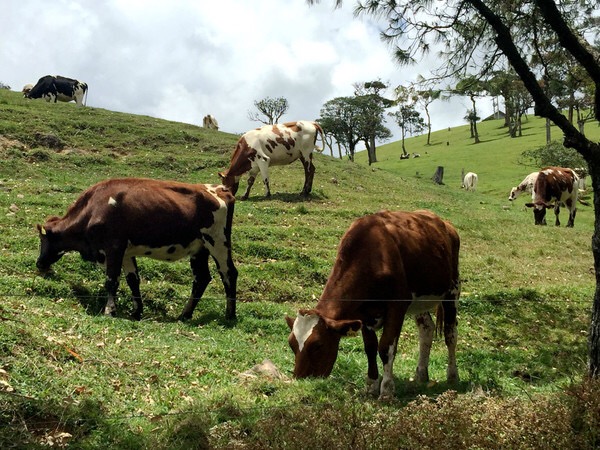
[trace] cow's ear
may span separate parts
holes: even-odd
[[[347,336],[352,337],[357,335],[359,330],[362,328],[362,322],[359,320],[335,320],[322,317],[325,322],[327,327],[338,333],[343,337]]]
[[[37,224],[37,229],[39,233],[39,234],[44,236],[47,235],[47,231],[44,227],[43,225]]]
[[[291,331],[292,329],[293,331],[294,321],[295,323],[295,318],[289,317],[291,316],[286,315],[285,318],[287,324]]]
[[[525,206],[530,208],[535,206],[535,204],[530,202],[531,203],[526,203]]]

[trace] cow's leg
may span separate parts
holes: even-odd
[[[387,320],[384,325],[382,335],[378,347],[379,355],[383,365],[383,373],[380,388],[380,394],[379,399],[384,400],[393,397],[395,389],[395,385],[393,375],[393,365],[396,353],[398,341],[402,327],[406,310],[408,305],[402,305],[402,311],[397,311],[392,307],[388,312],[388,317],[394,320]],[[397,302],[400,303],[408,303],[406,302]]]
[[[247,187],[245,193],[240,199],[245,201],[248,197],[251,189],[254,183],[259,170],[258,167],[253,166],[249,172],[247,184]]]
[[[136,320],[140,320],[143,312],[143,306],[140,289],[140,281],[136,259],[132,257],[130,258],[124,258],[123,265],[123,270],[125,274],[127,283],[132,293],[133,309],[131,316],[132,319]]]
[[[303,189],[300,195],[307,196],[311,193],[312,187],[315,171],[315,167],[312,161],[312,153],[306,158],[301,154],[300,159],[303,165],[305,173],[305,181]]]
[[[560,226],[559,216],[560,210],[560,205],[558,201],[555,204],[554,208],[555,218],[555,226]]]
[[[380,383],[377,362],[378,341],[376,333],[373,329],[363,326],[362,329],[362,334],[365,352],[367,356],[368,365],[367,382],[367,393],[370,395],[375,396],[379,395],[380,389]]]
[[[193,280],[191,296],[178,319],[180,321],[191,319],[193,312],[211,279],[208,263],[209,252],[207,248],[203,248],[195,255],[190,258],[190,264],[193,275]]]
[[[444,335],[448,353],[447,378],[447,383],[457,383],[459,380],[456,358],[456,348],[458,335],[457,326],[457,297],[456,299],[444,300],[442,303],[444,314]]]
[[[271,195],[269,179],[269,170],[270,158],[266,157],[257,160],[257,165],[262,177],[265,189],[265,197],[270,197]]]
[[[430,353],[432,345],[435,325],[429,312],[428,311],[415,317],[419,335],[419,357],[415,377],[416,382],[425,382],[429,381],[428,369]]]
[[[107,302],[104,309],[104,314],[114,316],[116,313],[116,306],[117,292],[119,285],[119,279],[123,262],[124,250],[114,249],[114,248],[106,252],[106,277],[105,286],[108,296]]]
[[[567,205],[569,210],[569,218],[568,222],[566,226],[569,227],[574,227],[574,222],[577,208],[572,204],[570,208],[569,205]]]
[[[237,282],[238,272],[233,263],[230,241],[227,239],[226,243],[222,245],[216,245],[211,253],[217,265],[218,269],[224,288],[226,296],[226,307],[225,318],[228,320],[236,320],[236,314]]]

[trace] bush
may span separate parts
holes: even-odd
[[[521,154],[522,158],[540,167],[553,166],[574,168],[577,167],[587,167],[587,164],[581,155],[573,149],[566,148],[559,141],[553,141],[553,142],[531,150],[527,150]]]

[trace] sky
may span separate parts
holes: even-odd
[[[143,115],[199,125],[207,113],[218,119],[221,131],[239,134],[262,124],[248,119],[248,111],[256,112],[253,102],[266,98],[285,97],[290,108],[280,121],[311,120],[317,119],[324,103],[336,97],[353,95],[353,83],[380,80],[393,87],[414,82],[419,75],[427,76],[439,63],[433,55],[414,66],[399,66],[393,60],[390,47],[378,38],[382,26],[369,17],[355,18],[352,12],[356,0],[346,0],[341,9],[333,9],[334,0],[321,0],[320,4],[309,6],[305,0],[34,0],[8,0],[0,13],[0,81],[16,91],[46,75],[62,75],[86,82],[89,87],[87,106]],[[433,130],[466,124],[463,118],[471,105],[469,99],[459,97],[447,102],[435,101],[430,108]],[[492,113],[491,102],[483,101],[477,105],[481,118]],[[394,123],[387,123],[394,135],[391,141],[399,139],[399,131]]]

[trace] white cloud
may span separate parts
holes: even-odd
[[[343,9],[333,9],[333,1],[325,0],[310,8],[304,0],[258,0],[251,2],[240,0],[221,0],[217,2],[190,0],[53,0],[22,0],[4,5],[0,21],[0,80],[15,90],[48,74],[59,74],[80,79],[89,84],[88,106],[155,116],[199,125],[208,112],[218,118],[222,131],[241,132],[257,126],[246,117],[255,100],[270,96],[288,98],[290,109],[284,120],[317,118],[323,102],[339,96],[353,95],[352,83],[380,79],[394,86],[415,80],[418,74],[426,75],[436,62],[435,56],[427,58],[417,67],[399,67],[393,62],[389,47],[380,41],[376,21],[352,16],[353,1],[345,2]],[[462,119],[469,105],[459,99],[449,103],[432,105],[434,129],[439,129],[464,123]]]

